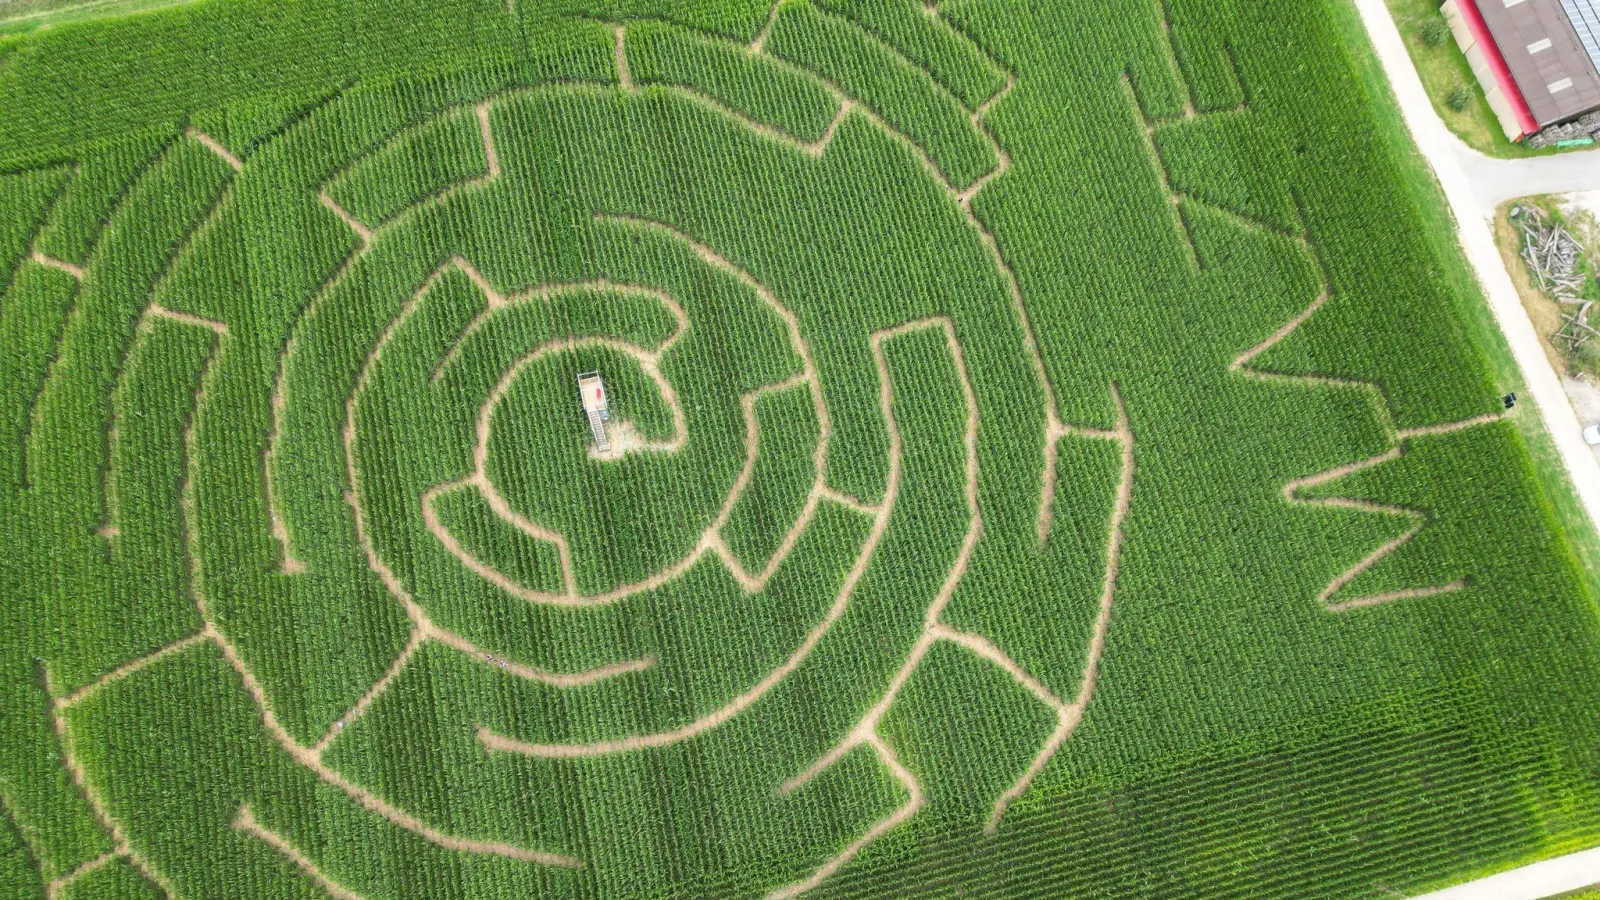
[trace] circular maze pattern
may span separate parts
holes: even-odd
[[[974,828],[993,829],[1072,734],[1092,696],[1114,594],[1121,525],[1132,492],[1132,438],[1116,387],[1107,385],[1107,422],[1062,424],[1015,280],[971,205],[1010,162],[982,121],[1003,91],[957,119],[965,138],[912,133],[839,85],[767,53],[785,25],[776,17],[750,47],[650,25],[615,27],[617,85],[452,84],[352,89],[308,110],[244,155],[195,130],[167,149],[160,165],[206,173],[211,193],[172,210],[173,262],[152,272],[114,405],[107,501],[97,536],[114,558],[169,555],[197,626],[98,679],[51,672],[58,729],[71,761],[79,734],[128,728],[129,696],[179,676],[214,686],[205,713],[161,712],[148,727],[242,767],[222,777],[162,759],[146,767],[196,780],[210,815],[227,816],[225,836],[166,846],[135,840],[162,812],[114,821],[105,777],[73,760],[72,773],[117,837],[113,854],[176,895],[163,870],[184,854],[239,839],[337,896],[467,894],[487,884],[613,895],[691,883],[792,896],[814,887],[939,796]],[[168,426],[178,514],[155,545],[118,442],[156,440],[132,405],[144,392],[176,402]],[[777,116],[759,88],[673,70],[668,39],[729,55],[792,96]],[[610,398],[609,450],[598,450],[577,397],[578,374],[601,372]],[[980,740],[947,748],[928,736],[955,707],[987,717]],[[136,796],[139,765],[116,753],[96,763]],[[664,868],[663,852],[687,833],[714,850]],[[1072,496],[1073,533],[1054,529],[1060,496]],[[1025,610],[1059,619],[1059,628],[1016,628]],[[253,320],[216,312],[240,291]]]

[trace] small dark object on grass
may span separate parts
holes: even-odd
[[[1502,398],[1505,409],[1509,410],[1515,407],[1517,397],[1516,396],[1515,391],[1507,394]]]
[[[1457,84],[1446,97],[1445,102],[1450,109],[1456,112],[1464,111],[1470,104],[1472,100],[1472,93],[1470,88],[1463,84]]]
[[[1423,23],[1419,31],[1419,36],[1423,44],[1429,47],[1441,47],[1450,37],[1450,27],[1442,16],[1435,16]]]

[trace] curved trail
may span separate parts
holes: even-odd
[[[392,596],[401,603],[413,625],[413,632],[407,648],[384,675],[351,711],[334,723],[336,731],[353,722],[404,667],[423,640],[435,640],[485,662],[491,662],[493,656],[464,637],[435,624],[379,555],[368,530],[355,449],[357,415],[362,396],[368,388],[372,373],[384,349],[409,318],[420,301],[450,268],[460,269],[476,280],[482,277],[475,268],[458,257],[454,257],[425,279],[386,328],[366,358],[351,394],[346,398],[342,442],[348,486],[346,501],[352,512],[357,537],[371,568]],[[575,687],[643,669],[655,663],[651,658],[624,662],[575,673],[556,673],[503,660],[498,667],[517,677],[558,687]],[[336,735],[331,731],[321,743],[330,742]],[[424,513],[432,507],[424,501]]]
[[[478,854],[489,854],[551,866],[578,867],[582,862],[569,856],[527,849],[498,842],[464,839],[436,831],[412,815],[394,807],[321,762],[321,753],[326,741],[310,748],[297,742],[279,722],[264,689],[233,644],[215,625],[205,600],[204,573],[200,564],[198,522],[194,493],[194,471],[198,464],[193,413],[184,431],[184,477],[181,490],[191,598],[203,624],[201,631],[124,665],[65,698],[55,701],[57,728],[68,763],[77,782],[121,848],[128,847],[119,827],[112,825],[102,800],[90,789],[83,771],[71,760],[70,733],[64,714],[70,706],[91,696],[106,685],[129,676],[166,657],[178,654],[206,641],[214,644],[237,674],[258,709],[263,727],[275,743],[298,763],[311,770],[317,778],[335,787],[368,811],[445,849]],[[212,331],[218,339],[200,383],[192,409],[199,411],[229,330],[225,324],[151,305],[146,315],[163,317]],[[126,848],[123,852],[143,872],[150,868]],[[151,870],[146,872],[175,898],[177,894]]]
[[[994,146],[999,164],[964,190],[954,189],[922,147],[829,82],[823,81],[837,96],[840,109],[820,141],[808,143],[758,122],[692,90],[683,93],[773,139],[814,157],[825,152],[845,116],[859,112],[879,129],[904,141],[965,215],[1005,278],[1031,364],[1046,396],[1045,467],[1041,482],[1038,539],[1047,540],[1051,524],[1058,440],[1069,435],[1119,441],[1123,447],[1123,471],[1108,532],[1108,567],[1079,694],[1071,705],[1055,697],[986,638],[954,632],[937,622],[938,611],[954,590],[982,528],[976,506],[976,408],[952,322],[941,321],[960,366],[973,415],[968,444],[973,469],[969,497],[974,518],[956,571],[952,572],[925,626],[925,634],[870,721],[873,728],[858,728],[847,743],[871,745],[885,766],[906,786],[912,800],[802,882],[779,890],[773,896],[793,896],[819,883],[877,837],[913,816],[923,803],[920,785],[876,733],[875,724],[934,640],[949,640],[997,665],[1058,714],[1058,725],[1028,768],[996,802],[987,829],[995,831],[1009,803],[1022,794],[1075,729],[1093,693],[1108,629],[1122,537],[1122,524],[1132,498],[1132,437],[1121,399],[1113,389],[1119,424],[1110,429],[1062,424],[1053,386],[1045,370],[1017,279],[1000,252],[994,236],[972,211],[974,197],[1010,167],[1010,157],[981,122],[986,113],[1016,85],[1015,75],[1008,75],[1007,85],[973,111],[971,122]],[[890,476],[884,502],[875,507],[837,493],[820,481],[807,500],[808,513],[820,500],[832,500],[855,512],[875,518],[873,531],[830,610],[793,656],[750,690],[716,712],[673,731],[581,745],[541,745],[509,738],[480,726],[478,737],[487,750],[550,758],[576,758],[665,746],[684,741],[717,726],[753,703],[796,668],[843,612],[889,520],[900,481],[899,436],[891,427]],[[661,223],[638,223],[661,228],[690,243],[705,260],[739,276],[778,308],[798,334],[793,318],[753,278],[693,238]],[[889,387],[880,351],[884,337],[935,324],[920,320],[873,336],[886,398]],[[625,91],[635,89],[626,73],[625,30],[616,29],[619,81]],[[719,540],[713,545],[736,578],[741,571]],[[777,9],[748,51],[758,54]],[[806,367],[814,392],[821,393],[809,355]],[[823,441],[832,431],[823,418]],[[799,784],[785,784],[785,793]]]
[[[478,736],[486,750],[547,758],[580,758],[666,746],[689,739],[722,724],[755,703],[800,664],[847,608],[849,599],[872,558],[885,530],[899,489],[900,465],[898,437],[891,432],[890,468],[884,503],[876,510],[874,526],[824,618],[810,632],[790,657],[750,688],[720,708],[685,725],[669,731],[585,744],[539,744],[508,738],[480,725]],[[778,312],[791,332],[791,345],[798,348],[804,366],[801,376],[767,387],[776,391],[804,381],[810,388],[819,419],[819,441],[814,456],[816,478],[800,517],[784,538],[783,547],[790,550],[824,498],[827,454],[832,434],[832,424],[821,391],[810,347],[800,334],[798,319],[759,280],[692,236],[662,223],[628,217],[603,217],[621,223],[659,230],[688,246],[706,263],[735,276]],[[707,532],[693,558],[723,543],[717,534],[733,504],[727,503],[717,523]],[[745,470],[740,474],[741,482],[747,482],[753,468],[756,445],[752,440],[748,446]],[[754,402],[761,389],[745,396],[747,428],[754,428]],[[754,581],[728,552],[723,558],[731,573]],[[768,561],[768,570],[774,571],[782,561],[781,552]],[[859,504],[850,508],[862,511]]]
[[[1121,474],[1108,531],[1107,561],[1098,612],[1092,630],[1078,693],[1071,704],[1064,702],[987,638],[949,628],[939,619],[966,571],[972,554],[984,529],[978,501],[978,406],[966,362],[951,319],[941,317],[914,321],[872,334],[871,344],[880,377],[880,406],[890,429],[892,458],[898,475],[901,436],[893,412],[893,386],[883,349],[885,342],[917,330],[941,329],[958,373],[967,410],[965,498],[970,522],[957,557],[925,614],[923,631],[881,696],[845,738],[805,770],[779,786],[780,796],[800,789],[858,747],[871,746],[887,769],[906,787],[909,801],[802,880],[770,892],[769,900],[793,897],[812,889],[849,862],[873,840],[914,816],[925,803],[920,781],[901,764],[879,731],[880,723],[929,650],[937,641],[949,641],[998,667],[1057,715],[1057,725],[1026,769],[997,799],[984,830],[995,833],[1010,803],[1023,794],[1074,732],[1094,693],[1108,629],[1119,569],[1124,519],[1131,505],[1134,462],[1133,438],[1120,393],[1113,392],[1118,414],[1118,427],[1104,438],[1121,444]]]
[[[39,264],[65,273],[80,282],[84,280],[85,272],[81,266],[52,257],[48,256],[37,250],[33,250],[28,258]]]
[[[685,725],[668,731],[586,744],[538,744],[506,737],[482,726],[478,730],[479,739],[487,751],[512,753],[541,758],[583,758],[668,746],[686,741],[721,725],[751,706],[797,668],[810,654],[847,609],[855,588],[866,571],[886,530],[899,494],[902,467],[900,435],[890,419],[889,471],[884,501],[876,514],[872,530],[823,619],[814,626],[791,655],[754,685],[720,708]]]
[[[267,440],[267,450],[262,461],[265,498],[272,533],[280,548],[280,573],[290,575],[304,574],[305,564],[297,558],[274,483],[275,462],[284,430],[284,419],[287,409],[286,385],[290,361],[298,351],[300,334],[306,322],[321,310],[327,297],[344,278],[355,263],[369,251],[379,232],[389,229],[404,221],[422,205],[441,202],[460,192],[492,184],[503,176],[489,118],[491,102],[486,100],[475,105],[476,120],[479,126],[486,163],[486,174],[455,183],[417,206],[404,210],[392,217],[375,231],[339,205],[325,190],[340,173],[333,173],[317,189],[317,201],[344,224],[357,238],[357,246],[322,284],[296,319],[279,359],[272,392],[272,421]],[[391,136],[367,152],[375,152],[395,137]]]
[[[688,319],[680,304],[664,293],[644,286],[616,284],[605,280],[580,283],[570,288],[612,290],[649,297],[670,311],[677,321],[677,328],[660,347],[651,350],[620,340],[598,337],[551,341],[525,353],[503,374],[479,408],[473,454],[473,471],[461,479],[432,487],[421,495],[424,523],[439,542],[467,568],[509,594],[531,602],[574,607],[609,604],[637,592],[651,589],[682,573],[698,559],[702,549],[687,560],[644,581],[596,596],[583,596],[578,591],[570,548],[564,535],[529,520],[516,511],[488,476],[489,446],[495,412],[523,369],[549,355],[587,347],[604,347],[632,357],[655,386],[671,412],[674,435],[666,441],[640,443],[635,452],[675,454],[687,440],[687,419],[675,389],[660,371],[660,360],[688,329]],[[497,517],[522,533],[557,547],[565,593],[556,594],[529,588],[482,562],[461,546],[439,518],[433,505],[440,495],[469,487],[478,490]],[[380,356],[388,335],[374,350],[368,367]],[[534,290],[534,296],[547,297],[556,292],[548,287]],[[733,493],[725,505],[720,523],[738,495]]]
[[[1005,259],[991,230],[973,211],[973,201],[983,189],[1012,168],[1011,156],[985,125],[986,115],[1013,90],[1018,80],[1010,70],[989,56],[990,63],[1007,74],[1006,84],[972,111],[968,119],[973,129],[991,145],[997,165],[964,189],[956,189],[923,147],[834,82],[763,50],[766,38],[776,20],[781,4],[775,2],[768,20],[754,42],[746,46],[726,39],[719,39],[747,53],[763,56],[781,67],[821,82],[835,97],[840,109],[821,139],[809,143],[749,117],[689,88],[671,88],[708,106],[775,141],[817,158],[827,150],[846,115],[860,114],[882,132],[897,139],[915,155],[927,173],[957,205],[1002,276],[1023,335],[1024,348],[1045,397],[1045,465],[1039,504],[1038,533],[1041,546],[1048,538],[1052,524],[1059,439],[1074,434],[1103,438],[1109,432],[1104,428],[1062,423],[1054,387],[1045,366],[1017,276]],[[935,8],[929,8],[929,15],[938,21],[944,21]],[[977,44],[965,39],[976,49],[988,56]],[[618,53],[625,52],[619,38]],[[961,31],[945,24],[958,36]],[[899,52],[884,44],[893,53]]]
[[[814,157],[825,153],[845,117],[858,112],[881,131],[902,141],[963,213],[1004,278],[1029,359],[1046,398],[1038,536],[1043,544],[1052,524],[1058,441],[1067,435],[1118,441],[1123,448],[1123,471],[1108,531],[1107,571],[1082,681],[1071,704],[1057,697],[987,638],[947,628],[937,618],[959,582],[983,528],[976,497],[976,401],[951,320],[917,320],[872,335],[885,405],[891,396],[882,342],[918,328],[943,328],[959,368],[970,414],[967,438],[970,526],[957,561],[930,609],[922,637],[870,718],[873,728],[853,731],[854,746],[868,745],[907,790],[911,800],[800,884],[778,890],[774,896],[791,896],[819,883],[873,840],[910,818],[924,803],[921,785],[876,732],[875,725],[933,642],[947,640],[995,665],[1057,714],[1058,726],[1027,769],[997,801],[987,829],[994,831],[1011,801],[1022,794],[1075,729],[1094,691],[1114,594],[1123,523],[1132,494],[1132,436],[1120,395],[1111,387],[1119,421],[1113,428],[1064,424],[1016,277],[992,234],[971,208],[980,192],[1011,167],[1010,157],[989,132],[982,119],[1017,83],[1009,72],[1006,85],[972,111],[971,124],[993,145],[998,164],[961,191],[953,187],[921,146],[829,81],[819,78],[838,99],[838,111],[819,141],[804,142],[687,88],[677,92],[731,117],[760,134]],[[494,659],[467,640],[437,627],[405,592],[374,550],[362,513],[353,445],[354,407],[378,352],[374,350],[346,402],[345,447],[348,503],[356,511],[356,532],[372,570],[405,607],[413,628],[407,644],[382,677],[313,746],[300,745],[278,722],[265,691],[230,641],[208,618],[196,542],[192,479],[186,475],[183,493],[191,553],[191,590],[205,626],[200,632],[123,666],[72,696],[77,703],[102,687],[206,640],[216,645],[244,683],[270,736],[293,758],[370,811],[447,849],[493,854],[555,866],[582,865],[571,857],[441,834],[321,764],[322,752],[381,696],[428,641],[435,640],[522,677],[560,685],[581,684],[640,670],[656,661],[638,660],[577,674],[548,673]],[[754,408],[761,393],[808,385],[822,428],[814,462],[817,474],[800,517],[761,572],[746,571],[719,535],[727,509],[697,547],[696,556],[713,551],[746,591],[761,591],[824,500],[874,520],[873,527],[826,618],[813,629],[793,656],[759,684],[711,716],[673,732],[596,745],[543,747],[512,741],[479,728],[485,749],[557,757],[587,756],[675,743],[718,725],[751,704],[796,667],[843,612],[885,530],[900,486],[899,433],[891,428],[890,477],[883,502],[869,505],[826,486],[826,452],[832,431],[815,366],[794,317],[764,286],[707,246],[665,224],[601,214],[596,219],[661,229],[690,246],[704,261],[738,277],[782,316],[805,364],[802,374],[744,395],[748,455],[737,485],[748,484],[758,439]],[[292,328],[274,380],[271,431],[265,459],[267,504],[285,575],[306,571],[297,557],[272,484],[273,461],[282,441],[288,367],[306,321],[383,232],[418,208],[412,207],[374,228],[363,223],[321,190],[317,200],[352,231],[358,244],[318,290]],[[308,858],[257,823],[244,806],[235,826],[271,845],[334,896],[356,896],[336,884],[324,881]],[[492,98],[475,104],[489,174],[455,184],[426,203],[493,180],[502,174],[488,121]],[[632,90],[622,29],[617,30],[616,51],[620,88]],[[202,133],[189,134],[239,170],[239,160]],[[175,312],[170,318],[227,334],[224,326]],[[498,296],[475,268],[460,261],[466,274],[491,298]],[[759,53],[778,12],[776,5],[748,53]],[[380,347],[409,312],[409,304],[380,342]],[[193,468],[193,426],[186,436]]]
[[[182,896],[165,876],[132,847],[121,822],[110,814],[108,804],[98,785],[94,783],[77,757],[75,738],[66,717],[70,705],[55,696],[47,668],[44,680],[51,702],[53,723],[63,762],[73,783],[101,826],[112,837],[113,851],[87,863],[52,884],[50,890],[52,894],[64,888],[79,877],[115,858],[123,858],[150,882],[160,887],[170,900],[178,900]]]

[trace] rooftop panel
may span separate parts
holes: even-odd
[[[1600,71],[1600,0],[1561,0],[1563,8],[1583,47],[1591,63],[1596,69]]]

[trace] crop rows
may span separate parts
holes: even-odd
[[[256,88],[220,76],[218,100],[183,93],[187,23],[225,59],[241,21],[227,2],[103,26],[113,49],[142,31],[172,40],[171,84],[140,76],[75,94],[106,116],[69,127],[14,93],[13,73],[48,69],[28,42],[0,62],[0,103],[38,128],[0,142],[0,523],[0,897],[436,897],[1027,893],[1377,896],[1595,837],[1592,721],[1597,641],[1588,593],[1470,322],[1475,297],[1437,276],[1460,262],[1416,236],[1419,207],[1330,4],[1117,0],[1107,10],[994,1],[635,4],[628,12],[521,0],[506,7],[382,23],[342,78],[321,6],[263,25]],[[582,371],[604,373],[612,451],[594,449],[574,386]],[[30,36],[70,65],[89,37]],[[422,48],[442,56],[400,79],[380,76]],[[283,73],[266,62],[331,54]]]

